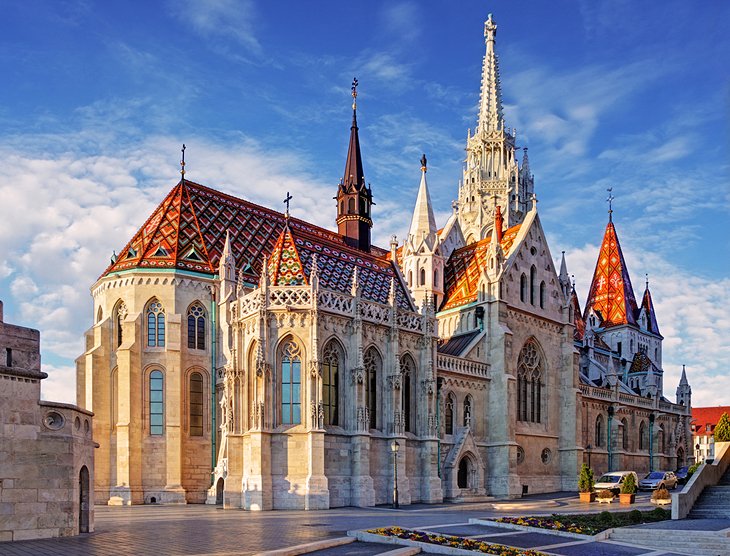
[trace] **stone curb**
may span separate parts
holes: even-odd
[[[594,535],[589,535],[574,533],[566,531],[553,530],[536,527],[519,525],[515,524],[498,522],[484,519],[474,518],[469,518],[469,524],[481,525],[514,530],[524,532],[532,532],[548,534],[574,539],[587,541],[591,540],[598,541],[606,540],[614,529],[608,529]]]
[[[255,556],[295,556],[335,547],[355,542],[356,539],[349,535],[349,532],[347,537],[341,537],[312,542],[281,549],[262,552],[255,554]]]
[[[413,556],[420,553],[421,549],[418,547],[403,547],[405,548],[396,549],[382,553],[381,553],[376,556]]]
[[[360,541],[387,544],[392,544],[417,548],[424,552],[457,556],[473,556],[481,553],[477,551],[468,550],[421,542],[408,539],[402,539],[398,537],[386,536],[370,533],[363,531],[348,531],[348,535],[352,535]],[[543,554],[550,554],[543,551],[539,552]],[[492,544],[502,544],[500,543],[489,543]]]

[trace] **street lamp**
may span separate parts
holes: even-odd
[[[591,452],[592,448],[591,444],[589,444],[586,446],[586,450],[588,458],[588,464],[589,470],[591,467]]]
[[[397,460],[399,448],[399,443],[394,439],[390,446],[393,454],[393,467],[394,471],[393,492],[393,502],[392,506],[395,510],[399,508],[398,493],[398,473]]]

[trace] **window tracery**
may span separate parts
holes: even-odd
[[[523,347],[518,358],[517,387],[517,421],[540,423],[542,419],[542,395],[543,369],[542,358],[535,340],[530,340]]]
[[[188,310],[187,318],[188,334],[188,348],[192,349],[205,350],[205,341],[206,315],[205,310],[201,304],[196,301]]]
[[[282,424],[301,424],[301,360],[300,349],[294,342],[290,341],[283,346],[281,353],[281,420]]]

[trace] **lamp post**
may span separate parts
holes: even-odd
[[[395,439],[391,444],[391,450],[393,454],[393,467],[394,471],[393,492],[393,502],[392,506],[395,510],[399,508],[398,493],[398,472],[397,461],[399,448],[399,444]]]
[[[588,458],[588,467],[591,468],[591,452],[592,448],[591,444],[589,444],[586,446],[586,450]]]

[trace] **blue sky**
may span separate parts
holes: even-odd
[[[42,330],[45,397],[73,402],[73,360],[82,350],[82,333],[92,322],[89,287],[177,180],[180,144],[187,143],[188,178],[281,210],[285,191],[293,192],[292,214],[334,228],[334,189],[343,171],[350,119],[350,83],[354,75],[361,81],[358,108],[365,172],[376,197],[374,239],[385,246],[391,233],[404,238],[418,185],[421,152],[429,156],[429,185],[440,225],[444,222],[456,193],[467,129],[475,127],[485,17],[494,13],[507,126],[516,127],[519,146],[528,146],[540,213],[554,257],[564,250],[583,302],[606,223],[606,187],[614,187],[614,219],[638,296],[648,272],[664,342],[665,394],[672,398],[682,365],[686,363],[696,405],[730,404],[730,319],[725,308],[730,291],[728,116],[730,39],[726,32],[730,6],[724,2],[567,1],[510,3],[477,1],[257,2],[226,0],[183,0],[172,2],[17,1],[4,4],[0,35],[0,287],[7,320]]]

